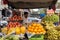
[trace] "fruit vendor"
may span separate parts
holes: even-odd
[[[23,23],[26,23],[24,24],[28,23],[28,18],[27,20],[28,16],[28,12],[24,12]]]

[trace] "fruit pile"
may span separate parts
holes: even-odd
[[[22,20],[21,16],[15,15],[12,17],[8,19],[11,21],[17,21]]]
[[[18,35],[22,33],[24,34],[26,30],[26,28],[24,26],[17,22],[11,22],[6,26],[8,27],[2,28],[2,32],[6,34],[12,34],[10,33],[14,32]]]
[[[21,34],[25,34],[26,30],[27,29],[23,26],[19,27],[17,27],[15,28],[15,32],[17,35]]]
[[[59,25],[56,27],[55,28],[58,32],[58,40],[60,40],[60,25]]]
[[[32,23],[32,24],[28,26],[28,32],[34,34],[45,34],[46,32],[41,24],[37,23]]]
[[[52,21],[54,23],[59,22],[59,16],[58,16],[54,14],[50,16],[46,15],[42,20],[43,21],[48,21],[48,22]]]
[[[47,40],[58,40],[58,31],[53,29],[47,31],[47,35],[44,37],[47,37]]]
[[[48,40],[58,40],[58,37],[59,33],[55,28],[56,26],[51,22],[46,22],[46,24],[45,28],[47,31],[46,32],[45,39]]]
[[[18,26],[21,27],[21,24],[18,22],[9,22],[7,26],[7,27],[11,28],[9,27],[14,27]]]
[[[2,36],[1,38],[0,36],[0,40],[20,40],[18,35],[11,35],[7,37]]]

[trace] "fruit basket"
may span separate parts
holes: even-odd
[[[40,23],[34,22],[32,23],[30,24],[32,25],[28,25],[28,33],[33,34],[30,38],[29,36],[29,40],[44,40],[44,35],[46,32],[42,25]]]
[[[45,34],[46,32],[43,26],[39,23],[31,23],[31,25],[28,25],[28,30],[27,28],[28,32],[28,33],[35,34]]]

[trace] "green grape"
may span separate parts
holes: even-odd
[[[59,16],[58,16],[54,14],[54,15],[51,16],[51,20],[54,22],[58,22],[59,20]]]
[[[46,15],[42,20],[43,21],[47,21],[48,22],[52,21],[53,23],[58,22],[59,22],[59,16],[58,16],[54,14],[50,16]]]

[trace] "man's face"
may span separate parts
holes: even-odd
[[[23,15],[25,16],[26,19],[28,16],[28,14]]]
[[[25,15],[28,16],[28,14]]]

